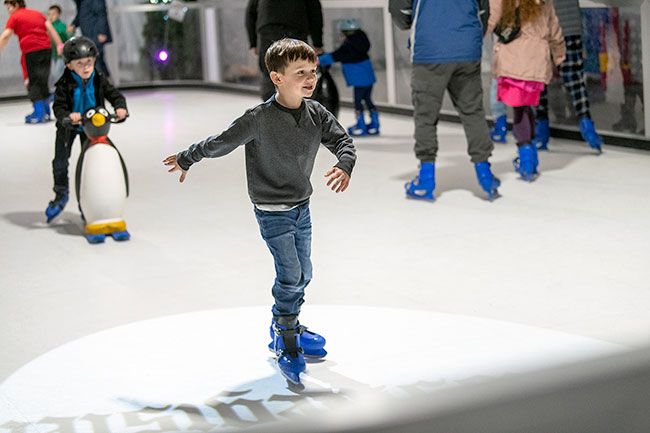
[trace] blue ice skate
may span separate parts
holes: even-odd
[[[277,357],[277,363],[281,373],[287,380],[295,384],[300,384],[300,373],[304,372],[306,368],[306,364],[300,342],[300,327],[295,316],[281,316],[272,321],[273,337],[273,349]]]
[[[46,115],[45,102],[44,100],[33,101],[33,105],[34,111],[30,114],[25,117],[25,123],[30,124],[44,123],[49,120],[49,116]]]
[[[308,328],[299,324],[300,331],[299,333],[300,345],[303,351],[305,357],[318,359],[326,356],[327,352],[324,348],[326,340],[323,336],[315,332],[309,331]],[[274,337],[275,331],[274,333],[273,322],[270,327],[270,335],[273,340]],[[269,350],[274,351],[274,339],[268,346]]]
[[[488,195],[488,200],[492,201],[500,196],[497,189],[501,183],[499,179],[495,177],[491,171],[489,162],[485,161],[486,162],[480,162],[475,164],[475,168],[478,181],[482,188]]]
[[[538,150],[547,151],[550,138],[550,134],[549,119],[537,119],[535,123],[535,136],[533,139],[533,145],[535,145]]]
[[[601,137],[597,133],[593,121],[588,117],[583,117],[580,121],[579,125],[582,137],[588,144],[592,148],[596,150],[599,154],[602,153],[602,141]]]
[[[368,128],[365,123],[364,116],[363,112],[356,112],[357,120],[356,124],[348,128],[349,135],[354,136],[365,136],[369,135]]]
[[[126,241],[130,239],[130,234],[128,231],[124,230],[124,231],[113,232],[110,234],[115,241]]]
[[[507,139],[507,116],[503,115],[496,118],[495,121],[494,126],[490,132],[490,134],[492,141],[500,143],[506,143]]]
[[[68,201],[68,191],[66,191],[61,193],[57,193],[54,200],[50,201],[45,211],[45,214],[47,218],[47,223],[49,223],[60,214],[65,207]]]
[[[371,110],[370,113],[370,118],[371,120],[369,124],[367,124],[367,129],[368,135],[377,135],[380,133],[380,129],[379,116],[377,111],[375,110]]]
[[[104,243],[106,235],[104,234],[86,234],[85,236],[87,240],[90,244],[95,244]]]
[[[538,164],[537,148],[534,144],[528,143],[518,147],[518,157],[513,160],[513,164],[515,169],[520,175],[523,180],[530,182],[534,181],[539,175],[537,170]]]
[[[408,198],[434,201],[435,199],[433,192],[435,188],[435,166],[433,162],[421,162],[419,174],[415,179],[405,184],[406,196]]]

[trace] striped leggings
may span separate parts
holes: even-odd
[[[559,72],[563,81],[564,87],[572,102],[576,114],[579,119],[586,117],[590,118],[589,104],[584,73],[583,60],[582,41],[580,35],[573,35],[569,36],[565,36],[566,50],[566,58],[559,67]],[[540,101],[536,111],[536,117],[539,119],[548,119],[548,104],[547,89],[545,88],[540,97]]]

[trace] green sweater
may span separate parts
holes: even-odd
[[[63,42],[67,41],[69,38],[67,31],[67,25],[60,20],[56,19],[52,24],[54,28]],[[61,56],[58,57],[56,44],[52,42],[52,59],[57,59]]]

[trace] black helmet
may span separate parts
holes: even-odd
[[[82,36],[77,36],[66,41],[63,48],[63,53],[64,61],[66,64],[74,60],[89,57],[97,57],[98,51],[93,41],[86,37]]]

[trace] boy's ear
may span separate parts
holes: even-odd
[[[270,78],[274,85],[279,85],[283,83],[283,75],[275,71],[271,71],[270,74]]]

